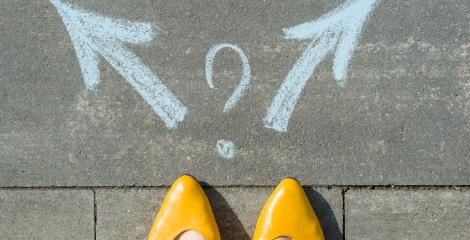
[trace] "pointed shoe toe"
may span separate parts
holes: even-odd
[[[192,230],[199,233],[207,240],[220,240],[220,234],[208,199],[204,191],[197,181],[193,177],[184,175],[176,180],[167,194],[165,199],[155,220],[147,240],[174,240],[181,234],[187,231]]]
[[[276,188],[266,203],[262,210],[258,220],[253,240],[273,240],[280,237],[287,237],[293,240],[324,240],[324,235],[319,221],[302,187],[298,181],[292,178],[288,178],[283,180]]]

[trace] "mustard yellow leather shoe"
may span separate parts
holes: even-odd
[[[154,223],[147,240],[173,240],[183,233],[190,230],[196,231],[200,234],[207,240],[220,240],[220,234],[208,198],[196,179],[190,176],[181,176],[173,184],[166,197],[154,222]]]
[[[259,217],[253,240],[273,240],[280,237],[287,237],[293,240],[324,240],[323,232],[318,219],[302,187],[298,181],[291,178],[289,178],[282,181],[276,188],[266,203]]]

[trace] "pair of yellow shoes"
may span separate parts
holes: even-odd
[[[147,240],[173,240],[183,233],[190,230],[196,231],[203,236],[207,240],[221,240],[220,234],[208,199],[197,180],[190,176],[182,176],[174,182],[166,197],[156,218]],[[259,217],[254,236],[254,240],[273,240],[280,237],[287,237],[293,240],[324,240],[324,236],[318,219],[306,195],[298,181],[289,178],[282,181],[274,191],[266,203]]]

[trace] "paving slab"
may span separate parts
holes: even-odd
[[[46,190],[0,190],[0,239],[5,240],[27,240],[31,239],[46,240],[94,240],[94,207],[93,192],[85,190]]]
[[[345,197],[345,231],[346,239],[351,240],[355,239],[372,240],[386,239],[391,240],[397,239],[402,240],[427,239],[431,240],[446,239],[464,240],[469,238],[470,234],[470,191],[446,190],[378,190],[370,191],[347,191]]]
[[[88,12],[126,21],[151,23],[159,31],[154,40],[141,44],[151,39],[150,31],[128,36],[115,36],[117,32],[109,31],[104,33],[99,22],[86,22],[101,30],[73,38],[80,43],[80,37],[94,40],[77,46],[88,55],[86,76],[90,83],[86,86],[72,40],[57,10],[48,0],[22,1],[0,0],[0,46],[0,113],[0,186],[168,186],[175,177],[187,172],[213,185],[273,185],[285,176],[295,176],[307,185],[378,185],[382,184],[427,185],[470,185],[470,65],[470,2],[466,0],[407,0],[381,1],[366,20],[346,74],[344,88],[338,84],[332,69],[334,51],[321,61],[300,95],[285,132],[279,132],[266,126],[268,111],[284,80],[312,40],[285,39],[282,29],[318,19],[343,4],[344,0],[237,1],[233,0],[208,1],[124,0],[56,0],[81,13]],[[138,91],[129,82],[129,78],[152,80],[155,74],[188,110],[183,120],[173,129],[160,118]],[[236,51],[224,49],[215,57],[213,81],[215,88],[210,88],[206,78],[205,60],[210,48],[222,43],[236,44],[244,53],[250,63],[251,77],[250,87],[230,111],[224,113],[224,106],[242,77],[242,64]],[[120,40],[139,43],[105,51],[92,41],[105,39],[108,35]],[[234,144],[234,156],[230,160],[230,144],[218,140],[228,140]],[[97,71],[102,82],[97,90],[94,86]],[[62,8],[62,16],[73,10]],[[67,19],[76,27],[73,16]],[[124,57],[134,64],[118,60]],[[103,56],[94,56],[96,50]]]
[[[145,240],[156,215],[168,189],[162,189],[102,190],[97,191],[97,240],[107,240],[122,239]],[[205,188],[214,210],[223,239],[246,240],[251,239],[256,223],[258,215],[273,188],[241,188]],[[317,189],[305,188],[318,214],[328,240],[337,240],[342,239],[342,198],[340,189]]]

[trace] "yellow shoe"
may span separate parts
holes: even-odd
[[[291,178],[289,178],[282,181],[276,188],[266,203],[259,217],[254,236],[254,240],[273,240],[280,237],[287,237],[293,240],[324,240],[323,232],[318,219],[302,187],[298,181]]]
[[[220,234],[208,198],[196,179],[190,176],[181,176],[173,184],[166,197],[154,222],[154,223],[147,240],[174,240],[181,234],[189,230],[195,231],[202,235],[207,240],[220,240]]]

